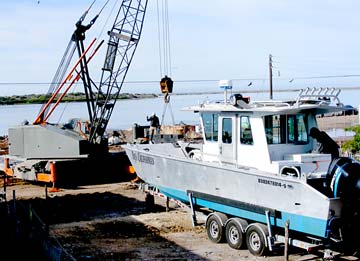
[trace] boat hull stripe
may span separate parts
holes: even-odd
[[[192,191],[187,191],[188,195],[190,192],[194,198],[197,199],[201,199],[225,205],[232,207],[238,208],[255,213],[261,214],[264,215],[266,211],[269,211],[270,215],[270,216],[278,218],[282,219],[281,218],[281,212],[277,211],[274,209],[264,207],[260,206],[235,200],[225,198],[200,192]]]

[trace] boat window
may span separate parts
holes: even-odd
[[[240,120],[240,140],[241,144],[253,145],[253,140],[251,128],[250,122],[248,116],[242,116]]]
[[[201,115],[204,128],[205,139],[208,141],[218,141],[218,114],[216,113],[202,113]]]
[[[299,114],[295,115],[275,115],[265,116],[264,120],[265,122],[265,129],[267,141],[268,144],[282,144],[289,143],[300,144],[304,144],[308,143],[307,128],[307,119],[306,114]]]
[[[307,119],[305,114],[298,114],[296,115],[288,115],[288,143],[303,144],[304,144],[308,143],[307,126]]]
[[[278,144],[285,143],[286,141],[286,124],[285,126],[286,120],[286,115],[272,115],[268,116],[265,116],[265,129],[267,141],[268,144]]]
[[[223,118],[222,123],[222,142],[225,143],[232,143],[232,119],[230,118]]]

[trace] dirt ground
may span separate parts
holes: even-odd
[[[17,201],[24,203],[30,203],[39,217],[49,224],[49,233],[56,247],[62,252],[60,260],[284,260],[282,248],[267,257],[255,257],[246,250],[234,250],[225,243],[221,244],[215,244],[208,240],[201,218],[199,226],[193,227],[190,216],[186,209],[170,201],[170,210],[166,211],[164,197],[155,196],[155,205],[150,210],[145,203],[145,195],[134,182],[127,182],[82,186],[72,189],[62,189],[58,192],[52,193],[44,185],[13,181],[8,184],[6,191],[8,201],[15,197]],[[294,248],[290,250],[289,260],[322,260],[319,255],[310,254]],[[342,257],[343,260],[360,260],[354,257]]]

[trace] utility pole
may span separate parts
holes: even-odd
[[[269,76],[270,92],[270,98],[272,101],[273,97],[273,88],[272,77],[273,79],[272,72],[272,56],[270,53],[269,58]]]

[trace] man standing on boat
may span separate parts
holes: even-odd
[[[339,145],[325,132],[314,127],[310,129],[310,133],[309,135],[317,141],[316,147],[314,148],[313,152],[318,153],[322,153],[331,154],[331,156],[332,160],[339,157]]]
[[[150,141],[154,140],[153,139],[153,136],[155,133],[156,135],[160,126],[159,119],[156,114],[155,111],[149,118],[147,115],[147,121],[150,121]]]

